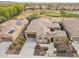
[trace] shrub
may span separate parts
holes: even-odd
[[[12,44],[8,47],[11,49],[15,48],[14,47],[14,45]]]
[[[30,16],[26,18],[30,21],[34,20],[32,19],[36,19],[40,18],[40,16],[36,14],[32,14],[34,15],[30,15]]]

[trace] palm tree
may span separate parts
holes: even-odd
[[[61,20],[64,21],[64,17],[66,16],[66,12],[64,11],[64,7],[62,7],[60,11],[60,13],[63,19]]]

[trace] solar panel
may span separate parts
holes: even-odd
[[[15,29],[13,29],[8,32],[9,34],[13,34],[15,31]]]
[[[17,20],[16,22],[16,26],[17,25],[21,26],[22,25],[22,21],[21,20]]]

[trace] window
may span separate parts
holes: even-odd
[[[45,37],[45,39],[49,39],[47,38]]]
[[[56,52],[60,53],[66,53],[66,51],[64,50],[60,50]]]
[[[15,31],[15,29],[13,29],[8,32],[9,34],[13,34]]]
[[[49,29],[52,31],[54,31],[54,29]]]
[[[59,38],[55,38],[55,41],[59,41]]]
[[[42,37],[38,38],[41,39],[42,39]]]

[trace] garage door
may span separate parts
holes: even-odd
[[[27,34],[27,37],[30,38],[36,38],[36,34]]]

